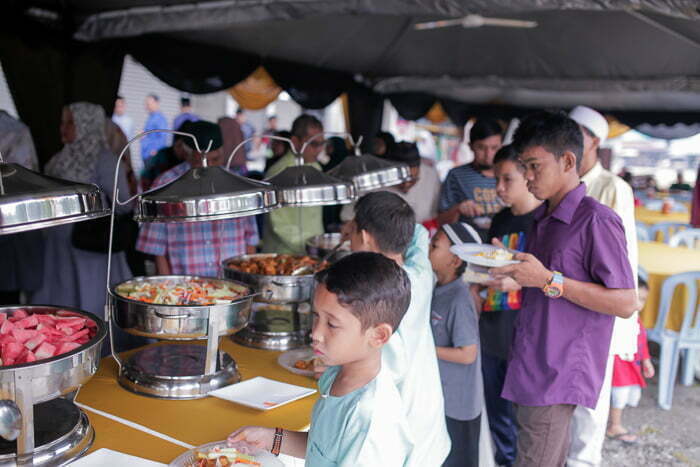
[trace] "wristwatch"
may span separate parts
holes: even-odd
[[[542,289],[545,295],[550,298],[558,298],[563,295],[564,287],[564,278],[561,272],[553,271],[553,275],[546,283]]]

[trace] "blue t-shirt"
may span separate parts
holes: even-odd
[[[474,303],[467,285],[459,278],[449,283],[436,287],[433,296],[431,311],[431,323],[435,345],[442,347],[460,347],[474,345],[479,346],[479,328]],[[439,359],[438,361],[445,402],[445,415],[451,418],[464,421],[476,418],[482,411],[481,400],[483,388],[481,369],[480,349],[478,349],[477,358],[471,365],[460,364]]]

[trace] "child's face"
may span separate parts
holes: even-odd
[[[444,231],[440,230],[434,235],[431,241],[429,252],[429,257],[433,270],[438,276],[451,274],[456,270],[459,265],[459,258],[450,251],[451,243]]]
[[[510,205],[515,201],[521,199],[531,196],[527,187],[527,182],[524,176],[524,169],[518,163],[511,161],[504,161],[497,164],[494,169],[497,182],[496,188],[497,194],[505,204]]]
[[[649,292],[648,288],[641,285],[638,289],[638,299],[639,303],[638,308],[641,312],[646,302]]]
[[[311,336],[313,349],[316,356],[326,366],[343,365],[366,358],[375,347],[373,339],[373,328],[362,330],[360,321],[354,314],[339,303],[336,295],[330,292],[323,284],[319,284],[316,288],[314,299],[313,326]]]

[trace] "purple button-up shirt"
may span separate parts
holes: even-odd
[[[594,408],[603,382],[613,326],[614,318],[579,306],[563,298],[550,299],[538,288],[524,288],[523,293],[523,304],[516,323],[513,345],[502,396],[520,405],[535,406],[571,404]],[[565,278],[600,284],[611,289],[633,289],[635,285],[627,254],[624,231],[620,218],[610,209],[585,194],[585,185],[581,184],[568,193],[551,214],[547,214],[547,202],[534,212],[534,222],[527,240],[526,251],[537,257],[548,269],[561,272]]]

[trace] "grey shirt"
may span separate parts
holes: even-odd
[[[473,345],[479,346],[479,327],[474,304],[467,285],[459,278],[443,286],[437,286],[434,291],[431,310],[431,326],[436,347],[459,347]],[[464,421],[473,419],[480,415],[482,408],[481,400],[483,388],[481,372],[481,353],[478,349],[476,362],[468,365],[438,360],[440,375],[445,401],[445,415],[451,418]]]

